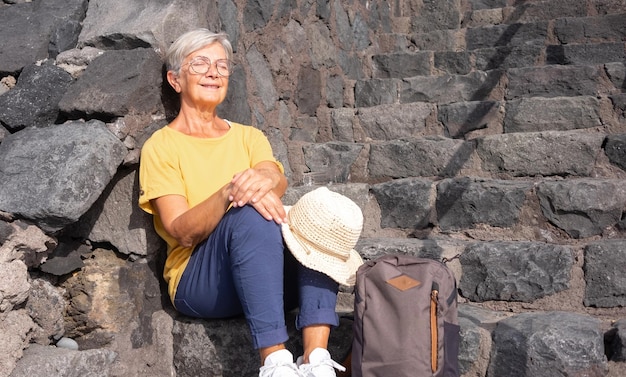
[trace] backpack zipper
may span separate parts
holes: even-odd
[[[435,282],[433,282],[431,292],[430,315],[431,342],[431,367],[433,375],[437,371],[438,349],[438,332],[437,313],[438,291],[438,284]]]

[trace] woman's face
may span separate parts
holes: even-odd
[[[228,77],[219,73],[223,72],[223,62],[227,57],[226,52],[220,43],[213,43],[193,52],[185,58],[181,67],[180,73],[177,77],[172,72],[168,72],[168,78],[173,87],[181,96],[181,100],[192,106],[208,107],[215,107],[225,99],[228,87]],[[189,64],[194,62],[210,63],[207,72],[203,74],[195,72]],[[218,73],[218,61],[222,61],[220,68]]]

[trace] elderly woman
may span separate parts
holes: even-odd
[[[281,199],[287,187],[282,165],[275,159],[267,138],[257,129],[219,118],[216,107],[225,99],[232,70],[232,46],[224,34],[216,34],[204,29],[197,29],[180,36],[170,47],[166,55],[167,80],[180,97],[180,111],[171,123],[155,132],[142,148],[140,171],[140,207],[154,216],[155,229],[168,244],[168,253],[163,274],[171,301],[177,310],[185,315],[202,318],[224,318],[243,314],[248,322],[254,347],[259,351],[261,361],[260,376],[335,376],[334,367],[338,367],[326,350],[331,327],[339,325],[335,310],[338,283],[326,275],[302,266],[285,250],[280,226],[288,221]],[[296,326],[302,330],[304,354],[294,364],[294,357],[283,345],[288,338],[285,321],[284,287],[296,287],[299,310]]]

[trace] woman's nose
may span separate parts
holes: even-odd
[[[217,68],[217,64],[209,64],[209,66],[205,76],[210,77],[215,77],[219,76],[219,74]]]

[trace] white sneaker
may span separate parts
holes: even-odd
[[[293,361],[293,356],[290,351],[284,349],[273,352],[265,358],[264,365],[260,368],[259,377],[301,377],[301,376],[296,365]]]
[[[343,366],[332,360],[328,350],[321,348],[315,348],[309,356],[309,363],[305,364],[304,365],[302,356],[298,357],[296,364],[297,364],[302,377],[336,377],[335,369],[342,371],[346,370]]]

